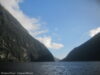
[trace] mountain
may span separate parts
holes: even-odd
[[[62,60],[65,61],[100,61],[100,33],[99,33],[92,38],[80,46],[72,50],[67,57]]]
[[[59,58],[55,57],[54,58],[55,62],[59,62],[61,60]]]
[[[46,47],[41,43],[30,35],[26,29],[25,30],[23,26],[22,28],[22,26],[8,11],[0,5],[0,62],[32,62],[39,61],[37,62],[46,61],[54,61],[54,59],[52,55]]]

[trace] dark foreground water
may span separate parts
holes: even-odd
[[[0,75],[100,75],[100,62],[39,62],[37,63],[0,63]]]

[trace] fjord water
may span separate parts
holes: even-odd
[[[0,71],[3,72],[11,72],[15,73],[20,72],[24,73],[24,75],[100,75],[100,62],[38,62],[34,63],[1,63],[0,66]],[[25,74],[25,72],[29,73],[30,74]],[[21,74],[16,74],[19,75]]]

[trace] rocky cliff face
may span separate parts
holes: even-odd
[[[21,25],[13,16],[0,5],[0,62],[28,62],[43,61],[52,61],[54,60],[52,55],[44,45],[35,39],[31,36],[29,34]]]
[[[100,61],[100,33],[98,34],[89,40],[85,43],[78,47],[72,50],[69,54],[65,59],[62,60],[65,61]]]

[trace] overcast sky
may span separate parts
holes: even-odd
[[[63,58],[74,48],[78,46],[86,41],[92,37],[99,32],[100,32],[100,7],[99,0],[9,0],[0,0],[0,3],[8,10],[9,10],[12,15],[28,30],[31,35],[43,43],[47,46],[54,56],[61,59],[62,58]]]

